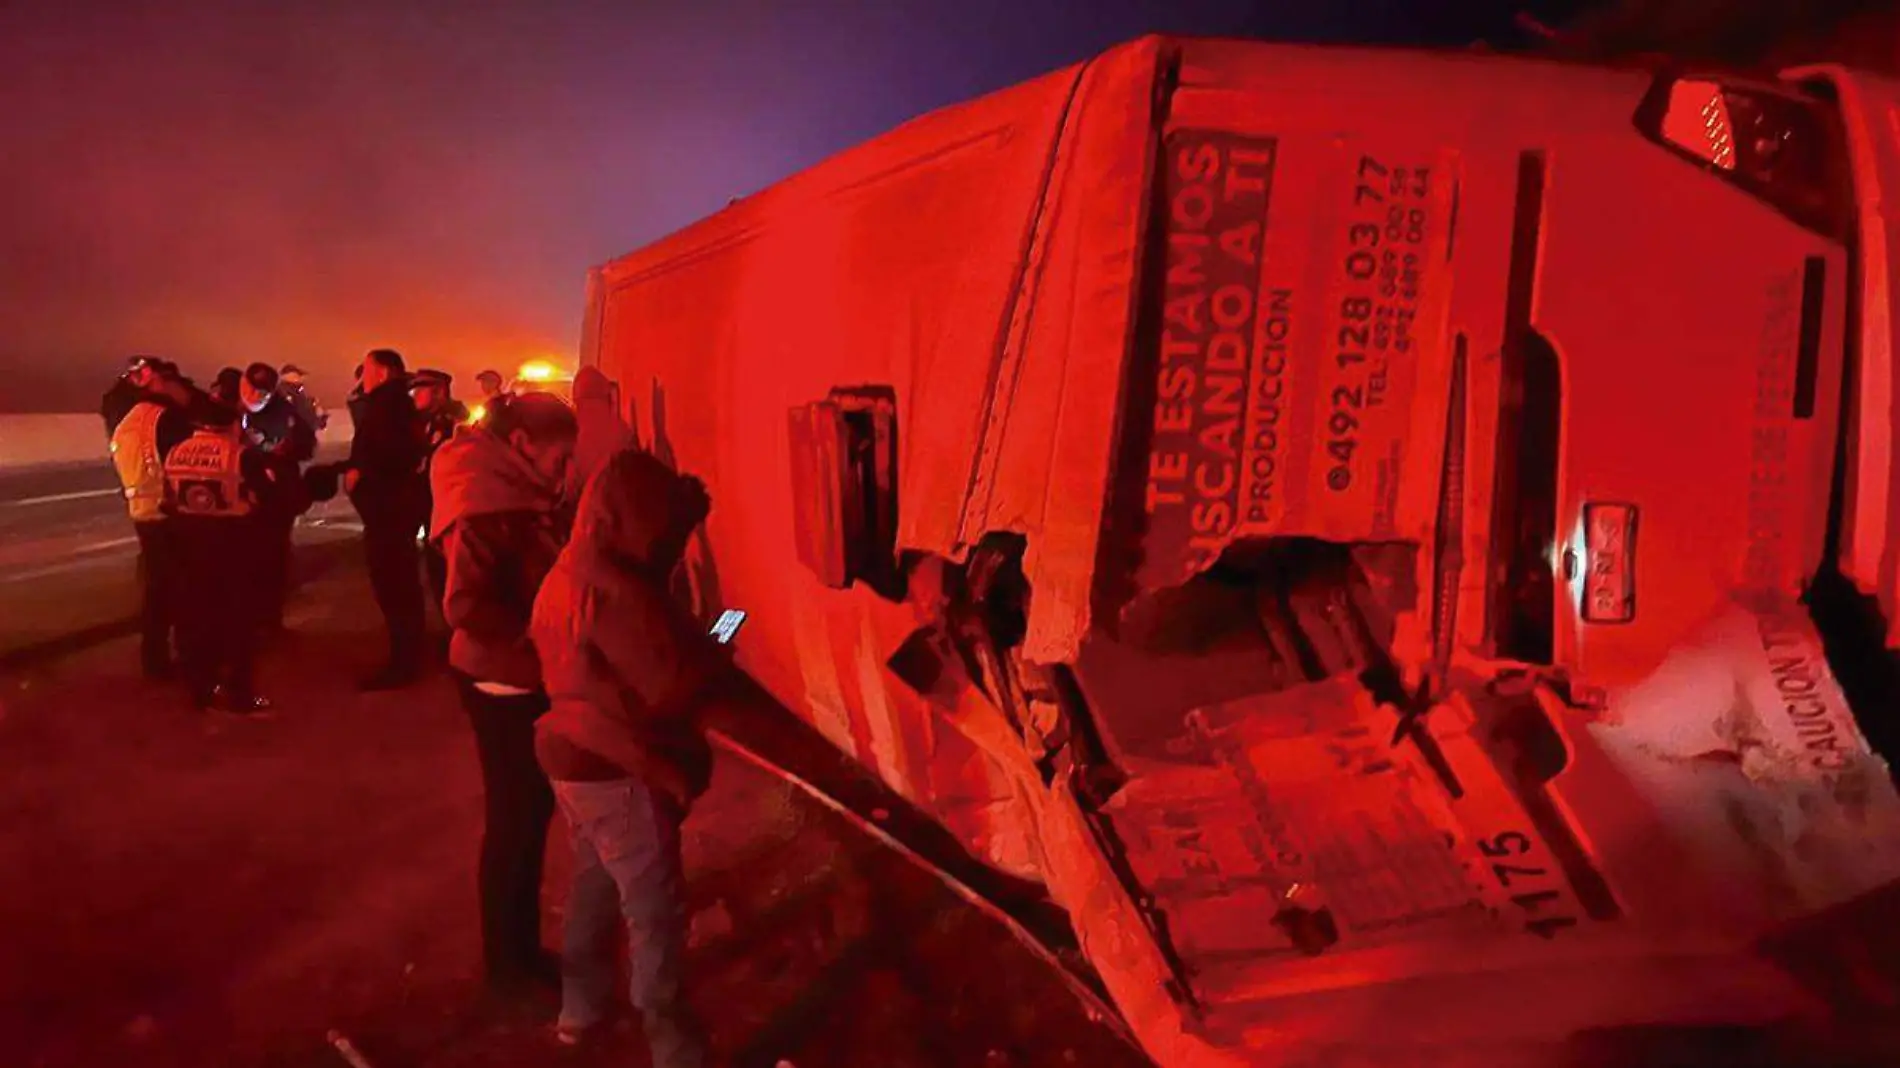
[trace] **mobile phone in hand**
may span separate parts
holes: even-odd
[[[747,618],[747,614],[743,610],[730,609],[724,610],[708,632],[721,644],[730,644]]]

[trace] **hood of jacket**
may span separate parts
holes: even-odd
[[[649,578],[668,575],[678,563],[691,532],[707,516],[710,505],[703,486],[695,479],[680,475],[646,451],[625,449],[613,454],[589,480],[580,500],[572,542],[577,560],[595,581],[611,581],[613,572],[623,571]]]
[[[573,461],[569,474],[571,499],[578,499],[588,482],[616,453],[639,446],[632,429],[615,409],[610,399],[594,398],[582,400],[577,396],[575,408],[578,425],[578,433]]]
[[[581,368],[575,374],[572,390],[576,406],[591,402],[603,402],[611,407],[613,399],[613,388],[612,381],[596,367],[589,365]]]
[[[559,504],[560,486],[548,483],[527,458],[496,436],[481,428],[470,428],[442,445],[435,453],[431,466],[432,509],[429,528],[432,537],[441,538],[459,521],[475,516],[520,511],[553,512]]]

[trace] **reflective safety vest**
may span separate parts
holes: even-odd
[[[135,523],[162,519],[166,489],[165,470],[158,453],[158,426],[165,409],[161,404],[144,402],[133,407],[115,429],[110,441],[110,452],[123,489],[131,518]]]
[[[243,482],[241,463],[243,451],[238,429],[234,426],[227,429],[199,428],[190,438],[174,447],[166,458],[164,467],[166,509],[174,516],[234,518],[249,515],[254,503]]]

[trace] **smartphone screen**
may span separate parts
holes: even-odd
[[[709,633],[721,644],[730,644],[747,617],[743,610],[729,609],[723,611],[711,628]]]

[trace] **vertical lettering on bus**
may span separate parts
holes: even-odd
[[[1746,538],[1742,573],[1749,589],[1791,591],[1801,569],[1790,560],[1802,525],[1792,514],[1791,474],[1801,444],[1794,434],[1800,425],[1791,417],[1795,357],[1798,341],[1801,287],[1800,272],[1793,271],[1774,280],[1764,295],[1767,308],[1755,362],[1756,400],[1751,438]]]
[[[1148,525],[1142,583],[1152,586],[1175,584],[1214,561],[1234,535],[1242,511],[1243,449],[1255,357],[1261,252],[1274,163],[1275,142],[1214,132],[1181,130],[1167,137],[1162,178],[1165,209],[1165,266],[1159,286],[1160,308],[1153,429],[1145,496]]]

